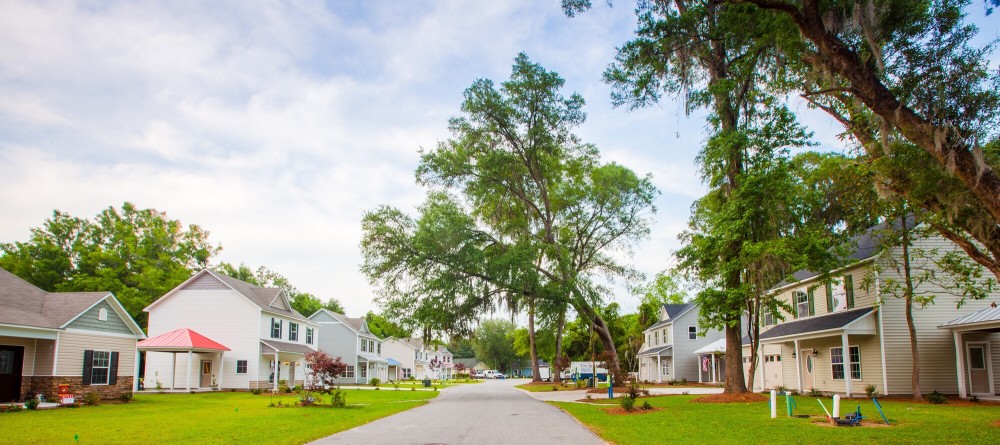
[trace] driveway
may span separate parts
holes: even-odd
[[[604,444],[604,442],[570,416],[557,408],[534,398],[513,386],[527,381],[507,380],[490,380],[479,384],[457,385],[446,389],[428,404],[354,428],[313,442],[313,444],[516,444],[520,445],[564,443],[579,445]]]

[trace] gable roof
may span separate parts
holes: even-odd
[[[366,319],[362,317],[353,318],[321,307],[321,309],[309,316],[310,320],[318,314],[324,313],[332,317],[359,335],[379,340],[381,341],[381,339],[370,332],[368,328]]]
[[[210,275],[264,311],[304,321],[309,321],[307,318],[287,305],[287,301],[283,295],[284,291],[280,288],[266,288],[251,284],[210,269],[203,269],[146,307],[144,311],[148,312],[160,303],[205,275]],[[280,296],[285,305],[273,305]]]
[[[659,321],[648,327],[645,330],[655,329],[672,323],[677,318],[688,311],[697,306],[697,304],[693,302],[688,303],[674,304],[665,304],[661,306],[662,311],[666,313],[667,318]]]
[[[53,329],[63,328],[69,323],[94,306],[107,299],[120,317],[137,336],[144,336],[141,329],[110,292],[46,292],[0,267],[0,323],[6,324]]]
[[[166,350],[191,351],[197,350],[212,351],[230,351],[231,349],[190,329],[178,329],[141,341],[137,345],[137,349],[150,350],[157,350],[162,351]]]

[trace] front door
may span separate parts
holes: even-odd
[[[815,387],[815,382],[814,376],[815,368],[815,363],[811,349],[807,349],[799,351],[799,358],[801,362],[803,379],[802,390],[807,391]]]
[[[987,349],[984,344],[967,344],[967,355],[970,389],[970,394],[992,394],[989,382]]]
[[[0,345],[0,403],[14,401],[18,401],[20,397],[22,370],[22,366],[24,347],[20,346],[12,346]]]
[[[208,360],[202,360],[201,363],[201,372],[200,383],[199,387],[207,388],[211,386],[212,382],[212,361]]]

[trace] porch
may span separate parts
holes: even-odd
[[[171,353],[171,373],[168,387],[164,388],[158,380],[154,380],[153,384],[162,387],[145,389],[177,391],[177,354],[185,354],[187,362],[184,384],[184,391],[190,392],[195,389],[211,390],[222,386],[223,368],[223,355],[229,348],[190,329],[178,329],[138,342],[136,355],[140,352],[146,352],[147,356],[152,353]],[[194,364],[196,360],[196,354],[199,365],[198,372],[198,384],[194,387]]]
[[[726,346],[726,338],[721,338],[701,348],[697,349],[694,353],[698,358],[698,383],[719,383],[725,381],[725,374],[726,364],[725,360]]]
[[[660,384],[665,377],[670,379],[672,366],[672,345],[667,345],[646,349],[638,354],[640,361],[640,379],[654,381]]]
[[[1000,400],[996,395],[1000,393],[994,373],[994,353],[991,347],[992,339],[1000,330],[1000,308],[994,303],[990,306],[946,323],[938,328],[951,330],[956,352],[956,374],[959,396],[963,398],[974,396],[982,400]]]

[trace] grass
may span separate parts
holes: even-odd
[[[421,405],[439,393],[422,391],[375,391],[346,389],[348,408],[336,409],[325,407],[269,408],[272,398],[268,395],[257,396],[244,392],[230,392],[187,394],[140,394],[129,404],[104,404],[93,407],[68,408],[0,414],[0,443],[75,443],[86,444],[179,443],[188,444],[211,443],[244,443],[301,444]],[[293,395],[273,397],[273,401],[293,405],[298,399]],[[322,395],[323,402],[329,402],[330,396]],[[76,434],[79,442],[73,442]]]
[[[935,405],[896,400],[880,401],[893,427],[864,426],[857,428],[834,428],[812,424],[816,419],[787,418],[784,399],[778,399],[778,419],[769,419],[769,402],[720,404],[691,402],[696,396],[664,396],[639,399],[634,414],[622,415],[609,414],[606,410],[617,404],[615,400],[603,400],[596,404],[551,402],[575,417],[605,440],[617,444],[635,444],[676,443],[684,437],[702,443],[725,444],[815,443],[832,444],[891,443],[1000,443],[1000,407],[991,404],[971,405]],[[842,404],[842,415],[852,412],[860,402],[862,414],[870,419],[880,418],[871,400],[844,400]],[[798,406],[794,413],[826,417],[814,397],[795,397]],[[658,410],[650,412],[640,411],[637,406],[647,399]],[[823,400],[829,410],[832,403],[828,398]]]

